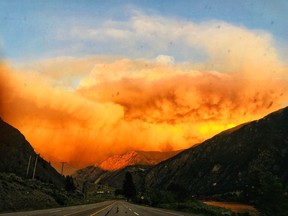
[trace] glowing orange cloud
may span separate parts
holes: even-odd
[[[80,166],[99,162],[111,154],[124,152],[129,149],[150,150],[173,150],[186,148],[207,138],[216,133],[233,126],[262,116],[280,107],[287,98],[285,83],[275,80],[266,80],[261,82],[248,80],[236,74],[227,75],[216,72],[182,72],[178,66],[160,65],[156,63],[147,62],[148,68],[142,61],[122,60],[115,60],[107,64],[108,70],[115,65],[124,64],[123,69],[134,67],[142,72],[142,77],[129,77],[129,75],[110,80],[106,77],[103,81],[94,77],[97,82],[89,86],[82,83],[75,92],[64,88],[52,87],[43,81],[43,77],[32,72],[23,72],[15,71],[7,66],[1,66],[2,87],[1,106],[1,114],[3,118],[21,130],[37,151],[50,160],[68,161]],[[145,72],[156,75],[145,79]]]
[[[197,29],[195,38],[185,37],[187,44],[197,43],[207,52],[208,58],[202,64],[190,62],[175,63],[172,56],[159,55],[156,59],[144,59],[140,60],[102,56],[79,58],[65,57],[45,60],[16,69],[6,63],[0,63],[0,114],[2,118],[22,131],[36,150],[48,160],[66,161],[79,166],[98,163],[113,154],[122,153],[128,150],[175,150],[187,148],[208,138],[217,133],[242,123],[259,118],[272,111],[287,105],[288,97],[286,72],[287,68],[278,58],[277,53],[271,44],[271,37],[263,33],[259,36],[244,29],[221,23],[221,30],[213,29],[207,24],[196,26],[187,24],[183,33]],[[153,30],[153,22],[147,22],[145,26]],[[140,17],[136,22],[144,22]],[[169,28],[177,25],[172,22]]]

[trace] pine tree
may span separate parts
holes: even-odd
[[[68,176],[70,175],[66,176],[65,187],[65,189],[69,192],[74,192],[74,191],[76,188],[74,184],[74,182],[72,176]]]
[[[133,180],[133,178],[130,172],[126,172],[125,177],[123,184],[123,191],[124,195],[127,199],[129,202],[129,200],[133,200],[136,196],[136,190]]]

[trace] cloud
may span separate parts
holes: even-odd
[[[212,20],[198,23],[190,21],[157,16],[149,16],[140,12],[136,12],[128,20],[120,21],[116,21],[112,20],[104,22],[101,25],[87,27],[75,26],[69,30],[63,31],[64,39],[68,37],[78,42],[82,41],[83,44],[87,44],[86,49],[94,49],[101,52],[107,53],[113,53],[129,57],[134,56],[142,58],[153,58],[160,55],[165,55],[172,56],[178,61],[187,61],[197,63],[203,63],[207,69],[229,72],[247,72],[251,75],[250,71],[252,67],[258,71],[260,66],[263,74],[271,70],[279,73],[281,63],[278,59],[277,52],[273,45],[273,38],[269,33],[259,29],[248,29],[242,26],[237,26],[218,20]],[[260,76],[259,72],[254,75]],[[246,64],[250,61],[250,65]]]
[[[109,44],[120,52],[127,53],[126,57],[106,56],[74,57],[62,57],[47,59],[15,69],[7,63],[0,63],[0,94],[1,98],[0,111],[1,117],[21,130],[37,151],[48,159],[56,158],[82,166],[99,162],[114,153],[122,153],[130,149],[147,150],[173,150],[187,148],[206,139],[223,130],[244,122],[260,118],[270,112],[288,104],[286,65],[280,61],[273,43],[273,36],[259,30],[251,30],[219,21],[197,23],[155,16],[149,17],[142,14],[137,14],[127,21],[111,21],[103,24],[101,28],[91,29],[80,28],[66,33],[73,38]],[[142,58],[133,58],[127,57],[134,52],[141,54]],[[179,56],[184,58],[179,62]]]
[[[78,156],[77,151],[89,144],[89,149],[86,153],[90,151],[91,153],[103,149],[95,140],[101,135],[101,131],[109,131],[109,127],[117,122],[119,118],[123,115],[122,107],[116,104],[108,103],[99,103],[90,101],[74,93],[58,87],[51,86],[39,75],[25,71],[16,71],[8,66],[1,66],[1,75],[3,82],[2,86],[4,93],[1,99],[1,114],[4,119],[16,126],[23,132],[36,149],[45,156],[50,155],[68,160],[77,160]],[[104,138],[100,141],[105,145]],[[91,160],[92,156],[91,154],[87,161]]]
[[[91,85],[78,88],[78,92],[85,97],[93,101],[100,101],[104,102],[111,101],[124,107],[125,113],[124,117],[128,120],[139,119],[151,123],[166,123],[175,124],[185,122],[201,122],[227,120],[238,122],[239,117],[244,118],[247,114],[249,119],[256,114],[271,108],[275,100],[277,101],[284,93],[286,88],[280,81],[274,80],[260,80],[249,79],[245,76],[236,73],[230,74],[225,74],[213,71],[185,71],[188,65],[164,65],[161,63],[147,63],[131,60],[120,60],[112,63],[107,67],[100,68],[95,66],[97,73],[93,70],[91,73],[95,83],[91,80],[85,82]],[[117,67],[125,61],[126,67]],[[118,72],[112,72],[111,68],[118,68]]]
[[[160,56],[157,56],[156,61],[157,63],[166,64],[172,64],[176,61],[175,60],[173,56],[162,55],[158,55]]]

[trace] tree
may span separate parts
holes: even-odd
[[[275,175],[270,172],[266,171],[255,171],[251,174],[249,186],[244,192],[249,201],[253,203],[260,211],[262,215],[284,216],[288,215],[288,201],[285,195],[286,191],[284,186],[281,180]]]
[[[174,197],[177,202],[181,202],[185,200],[189,195],[186,189],[181,185],[176,183],[172,183],[168,186],[167,190],[173,193]]]
[[[85,200],[86,199],[87,199],[89,184],[89,183],[87,180],[83,182],[82,188],[82,192]]]
[[[127,199],[129,202],[129,200],[133,200],[136,196],[136,190],[133,180],[133,178],[130,172],[126,172],[125,177],[123,184],[123,191],[124,195]]]
[[[76,188],[74,184],[74,182],[72,176],[68,176],[70,175],[66,176],[65,183],[65,189],[69,192],[74,192],[74,191]]]

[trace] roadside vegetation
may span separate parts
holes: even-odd
[[[216,216],[221,215],[221,216],[225,215],[229,216],[234,214],[230,210],[223,208],[207,205],[201,201],[198,201],[194,199],[189,199],[189,195],[184,187],[179,186],[181,185],[172,184],[169,186],[167,191],[163,191],[154,189],[146,190],[146,192],[136,192],[135,186],[131,175],[128,171],[125,176],[125,179],[123,183],[123,190],[122,192],[126,198],[126,199],[138,204],[143,204],[155,207],[173,210],[179,211],[196,213],[196,214],[204,216]]]
[[[237,191],[236,192],[207,196],[204,198],[225,203],[237,206],[241,203],[245,205],[246,203],[250,208],[244,209],[240,212],[234,210],[226,209],[229,205],[225,205],[226,208],[213,206],[205,204],[202,197],[192,197],[187,192],[186,188],[180,185],[172,183],[166,190],[153,189],[149,189],[144,192],[140,192],[134,199],[135,202],[156,207],[187,212],[191,212],[197,214],[213,216],[222,215],[248,215],[252,216],[256,215],[263,216],[288,216],[288,190],[287,185],[284,184],[282,180],[272,173],[267,171],[258,170],[251,172],[249,181],[243,190]]]
[[[70,177],[66,177],[66,188],[56,188],[54,184],[45,183],[36,179],[26,179],[18,176],[12,173],[0,173],[0,212],[7,212],[20,211],[41,209],[59,207],[92,203],[104,201],[110,199],[112,195],[102,194],[100,195],[94,192],[89,193],[86,199],[83,197],[83,193],[75,188],[73,184],[73,179]]]
[[[270,172],[256,171],[251,174],[250,181],[240,198],[245,202],[255,205],[259,210],[263,216],[271,216],[269,215],[278,216],[288,216],[288,191],[287,184],[285,185],[282,180]]]
[[[143,189],[137,191],[131,173],[127,172],[124,179],[122,189],[114,189],[105,185],[100,185],[90,181],[79,182],[76,184],[71,176],[66,176],[64,185],[66,187],[58,188],[52,184],[43,182],[36,179],[33,180],[20,177],[12,173],[0,173],[0,212],[8,212],[49,208],[86,204],[99,202],[114,199],[124,199],[138,204],[167,209],[192,213],[203,216],[237,216],[286,216],[288,211],[288,205],[287,188],[278,177],[269,172],[254,172],[251,176],[250,182],[247,186],[245,190],[235,193],[210,196],[211,200],[226,202],[246,203],[256,207],[259,211],[254,212],[250,211],[236,212],[226,208],[209,205],[198,197],[192,197],[187,192],[186,188],[177,184],[171,184],[166,190],[138,187]]]
[[[206,204],[201,201],[187,197],[185,197],[179,193],[177,192],[176,194],[170,191],[150,190],[148,191],[137,198],[136,199],[136,203],[138,203],[148,205],[155,207],[173,210],[185,212],[196,213],[194,214],[205,216],[221,216],[225,215],[230,216],[235,215],[228,209],[212,206]]]

